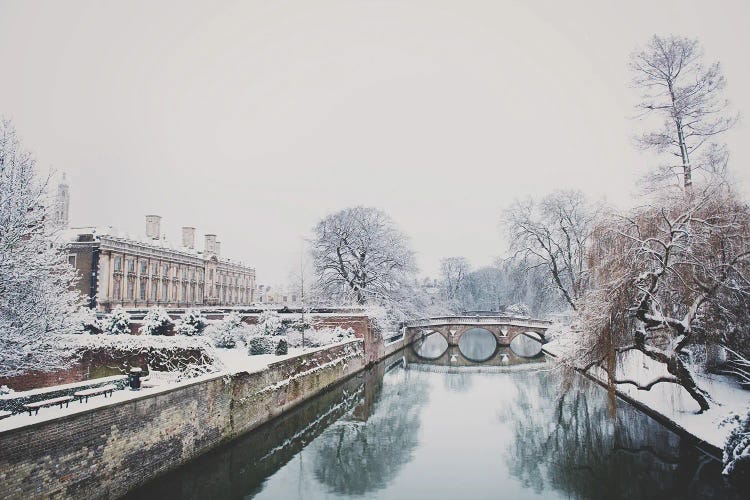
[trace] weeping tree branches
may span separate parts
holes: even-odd
[[[725,309],[750,293],[750,209],[726,186],[721,184],[703,192],[704,196],[661,200],[659,204],[639,208],[624,216],[616,216],[600,224],[594,231],[596,244],[589,254],[593,286],[583,297],[579,320],[583,340],[576,355],[581,367],[601,366],[615,383],[626,383],[617,379],[614,367],[606,361],[611,352],[623,353],[635,350],[666,366],[669,376],[647,384],[635,384],[645,391],[660,382],[680,383],[704,411],[709,408],[708,394],[699,388],[680,355],[688,345],[710,341],[716,324],[722,316],[726,321]]]

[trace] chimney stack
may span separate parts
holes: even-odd
[[[215,244],[215,253],[217,257],[220,257],[221,255],[221,243],[217,241]]]
[[[211,254],[216,254],[216,234],[206,234],[205,237],[204,249],[204,253],[208,255]]]
[[[160,237],[160,225],[161,217],[157,215],[146,215],[146,236],[151,239],[158,240]]]
[[[195,245],[195,227],[182,227],[182,246],[191,249],[193,249]]]

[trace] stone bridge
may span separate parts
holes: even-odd
[[[512,340],[519,335],[526,335],[537,340],[545,341],[545,334],[551,323],[550,321],[506,316],[470,316],[456,316],[428,318],[407,322],[405,326],[406,334],[416,337],[426,336],[435,333],[442,335],[447,341],[450,346],[457,346],[462,335],[466,332],[473,329],[482,329],[491,333],[496,339],[499,346],[509,346]],[[540,338],[535,338],[537,334]]]

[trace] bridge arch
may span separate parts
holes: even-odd
[[[541,344],[545,342],[545,334],[551,323],[549,321],[501,316],[494,317],[478,316],[455,316],[449,317],[428,318],[409,322],[404,326],[408,333],[423,336],[436,332],[443,336],[450,346],[458,346],[462,336],[469,330],[480,328],[488,331],[493,334],[499,346],[508,346],[517,335],[539,336]]]

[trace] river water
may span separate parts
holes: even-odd
[[[130,494],[131,498],[141,498],[370,499],[590,498],[597,499],[622,498],[742,498],[723,481],[720,462],[636,409],[619,400],[613,409],[605,390],[578,374],[562,373],[543,357],[521,358],[508,349],[488,347],[486,340],[448,349],[433,335],[427,341],[405,350],[307,402],[295,410],[161,478]]]

